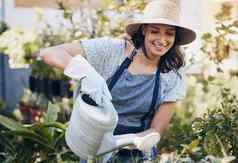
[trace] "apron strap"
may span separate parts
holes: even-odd
[[[125,59],[115,73],[112,77],[109,83],[108,87],[110,91],[111,91],[113,87],[120,77],[125,69],[127,69],[131,63],[134,57],[137,53],[137,50],[138,49],[134,48],[130,56]]]
[[[158,94],[160,91],[160,69],[158,68],[157,67],[155,83],[153,91],[153,95],[149,111],[141,118],[141,126],[143,129],[147,129],[149,127],[147,126],[146,125],[146,118],[151,117],[150,122],[149,120],[149,124],[151,124],[152,119],[155,112],[155,106],[158,98]]]

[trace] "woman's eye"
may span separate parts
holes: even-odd
[[[172,36],[176,33],[173,32],[168,32],[167,35]]]
[[[159,32],[157,31],[151,31],[152,34],[157,34]]]

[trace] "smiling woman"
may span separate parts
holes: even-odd
[[[179,0],[154,0],[147,4],[142,17],[134,20],[126,26],[126,33],[131,37],[130,41],[122,39],[105,37],[88,40],[83,40],[79,43],[65,44],[60,45],[41,50],[40,55],[46,63],[59,68],[67,72],[74,72],[72,76],[79,81],[83,77],[82,74],[88,75],[88,79],[93,78],[87,69],[88,65],[85,61],[85,58],[106,81],[101,80],[96,84],[91,88],[98,91],[93,94],[89,94],[92,98],[101,93],[110,91],[111,96],[103,96],[104,99],[110,99],[118,114],[118,122],[113,135],[120,135],[124,138],[128,136],[131,140],[131,133],[134,138],[142,137],[149,133],[155,133],[161,136],[168,127],[176,102],[182,100],[185,94],[184,71],[183,73],[184,58],[180,51],[180,45],[184,45],[192,42],[196,36],[195,32],[191,29],[186,27],[179,22]],[[134,157],[138,157],[140,161],[147,159],[156,159],[156,145],[160,139],[156,139],[156,141],[152,142],[149,147],[150,150],[145,152],[136,145],[131,149],[121,149],[115,156],[124,163],[131,163]],[[71,148],[76,154],[79,149]],[[106,82],[109,88],[104,88]],[[81,131],[88,135],[87,131]],[[108,162],[113,162],[110,158]],[[75,95],[78,95],[77,90]]]
[[[143,31],[143,35],[145,36],[145,41],[144,41],[146,52],[147,50],[150,55],[151,53],[151,58],[149,55],[148,57],[152,59],[152,57],[160,57],[167,53],[170,48],[174,45],[175,37],[175,27],[166,25],[158,24],[156,25],[147,25]],[[158,64],[158,61],[157,62]]]
[[[178,28],[173,26],[162,24],[146,24],[141,26],[137,32],[132,36],[132,41],[135,47],[140,48],[141,48],[143,52],[145,57],[152,62],[156,63],[160,63],[160,67],[162,72],[167,72],[171,70],[175,70],[184,65],[184,60],[183,55],[180,50],[180,48],[177,43],[178,43]]]

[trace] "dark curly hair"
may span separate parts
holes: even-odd
[[[178,29],[176,28],[175,40],[174,45],[170,48],[168,52],[160,58],[160,62],[158,63],[159,69],[160,67],[161,72],[166,73],[172,70],[175,71],[179,69],[181,67],[185,65],[184,55],[181,51],[179,45],[176,44],[179,42],[178,33]],[[136,33],[132,36],[131,40],[135,48],[139,49],[141,47],[146,57],[148,58],[148,56],[145,49],[144,43],[143,26],[141,26]]]

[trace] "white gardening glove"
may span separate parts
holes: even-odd
[[[135,138],[134,139],[134,144],[126,147],[128,149],[139,149],[143,154],[143,163],[152,163],[156,156],[155,149],[161,137],[159,133],[152,129],[150,129],[143,132],[136,134]]]
[[[99,155],[124,147],[129,147],[129,149],[133,148],[135,149],[136,148],[140,150],[144,153],[146,153],[150,152],[152,147],[156,145],[159,142],[160,138],[160,134],[157,132],[152,130],[148,130],[137,134],[132,134],[114,135],[113,137],[112,133],[106,133],[104,136],[99,149],[97,153]]]
[[[161,137],[159,133],[153,129],[149,129],[143,132],[139,132],[141,133],[136,134],[136,137],[134,143],[135,146],[144,153],[147,153],[151,151],[152,147],[156,146],[158,143]]]
[[[161,136],[160,135],[159,133],[152,129],[150,129],[136,134],[132,134],[116,135],[115,137],[121,138],[125,139],[127,136],[127,140],[132,140],[133,143],[128,146],[126,146],[123,148],[130,149],[138,149],[142,151],[143,153],[147,153],[151,151],[152,147],[156,146],[159,141]]]
[[[78,80],[81,80],[81,90],[82,92],[87,94],[100,106],[104,106],[105,102],[105,100],[111,100],[112,98],[109,90],[108,89],[105,79],[94,69],[84,57],[80,55],[76,55],[76,56],[72,58],[70,62],[66,67],[63,73],[71,78]]]

